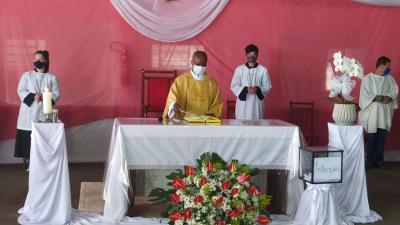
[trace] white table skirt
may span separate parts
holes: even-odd
[[[294,224],[299,225],[353,225],[353,223],[347,221],[337,201],[336,189],[334,184],[307,184],[307,188],[303,193],[301,197],[296,215]]]
[[[317,225],[321,224],[332,225],[350,225],[354,223],[370,223],[383,219],[380,215],[370,210],[368,200],[364,162],[364,151],[363,130],[363,126],[340,126],[332,123],[328,123],[329,137],[329,146],[343,150],[343,172],[342,183],[329,185],[321,184],[308,185],[307,189],[303,194],[299,203],[295,219],[284,217],[274,216],[271,225]]]
[[[127,210],[129,181],[128,168],[141,169],[151,169],[180,168],[185,165],[194,165],[196,159],[203,153],[209,151],[216,152],[227,161],[238,159],[242,163],[246,163],[257,167],[269,169],[289,169],[287,213],[294,216],[297,204],[302,191],[302,184],[297,177],[298,161],[298,149],[300,145],[300,132],[297,126],[282,121],[274,120],[242,121],[238,120],[224,120],[221,125],[190,124],[163,124],[154,119],[120,119],[115,120],[108,157],[105,178],[104,198],[105,202],[104,217],[109,222],[119,222]]]
[[[17,221],[21,224],[47,224],[51,225],[64,224],[70,220],[71,212],[70,185],[68,167],[68,163],[65,140],[64,127],[64,123],[33,123],[32,127],[30,160],[29,171],[29,188],[24,207],[19,210],[20,215]]]
[[[369,206],[367,189],[364,159],[364,150],[363,127],[358,125],[350,126],[340,126],[332,123],[328,123],[329,137],[329,146],[344,150],[343,155],[343,176],[341,184],[336,185],[336,193],[338,202],[342,211],[349,221],[357,223],[365,223],[374,222],[383,218],[377,214],[370,210]]]

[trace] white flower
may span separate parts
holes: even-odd
[[[345,56],[343,58],[343,67],[345,70],[349,68],[350,68],[351,64],[351,59]]]
[[[338,59],[334,59],[333,64],[336,66],[341,65],[343,63],[343,59],[341,58],[336,58]]]
[[[176,220],[175,223],[175,225],[183,225],[183,221],[181,220]]]
[[[221,207],[224,211],[228,211],[231,210],[230,202],[226,201],[224,201]]]
[[[342,56],[341,52],[339,51],[335,53],[334,53],[333,57],[335,58],[333,59],[341,58]]]
[[[244,190],[241,194],[241,198],[243,199],[247,199],[248,197],[248,193],[245,191]]]

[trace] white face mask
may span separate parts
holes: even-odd
[[[192,70],[193,70],[194,73],[198,76],[203,76],[205,74],[206,68],[205,66],[200,66],[194,65]]]

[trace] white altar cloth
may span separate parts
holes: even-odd
[[[343,172],[342,183],[338,184],[324,185],[314,184],[316,185],[310,185],[302,195],[297,210],[296,216],[294,220],[288,217],[273,216],[272,219],[276,220],[271,223],[271,225],[303,225],[336,224],[340,225],[358,223],[372,223],[383,218],[369,208],[364,159],[363,127],[358,125],[348,126],[340,126],[332,123],[328,123],[329,137],[329,146],[343,150]]]
[[[342,183],[336,186],[336,190],[337,200],[342,211],[349,221],[356,223],[371,223],[382,219],[382,217],[373,211],[371,211],[369,207],[364,160],[364,150],[363,127],[358,125],[348,126],[340,126],[332,123],[328,123],[329,137],[329,146],[332,147],[344,150],[343,155],[343,172]]]
[[[296,215],[294,220],[296,225],[353,225],[353,223],[347,221],[337,201],[336,193],[335,188],[333,184],[307,184],[307,188],[303,193],[301,197]]]
[[[32,123],[31,146],[29,171],[29,188],[26,200],[23,208],[18,211],[21,214],[18,219],[18,223],[25,225],[32,224],[39,224],[60,225],[69,222],[71,214],[70,183],[69,178],[67,152],[66,149],[64,127],[64,123]]]
[[[286,169],[290,171],[289,175],[287,192],[288,194],[287,213],[293,217],[303,188],[297,177],[298,161],[298,155],[300,143],[300,132],[297,126],[278,120],[257,120],[253,121],[225,120],[220,124],[215,125],[197,124],[180,124],[159,122],[155,119],[139,119],[117,118],[114,124],[107,163],[105,178],[104,198],[105,202],[104,213],[104,220],[111,222],[119,222],[127,210],[129,181],[128,168],[143,169],[151,169],[180,168],[185,165],[194,165],[196,159],[203,153],[208,151],[217,152],[226,162],[236,158],[242,163],[246,163],[256,167],[270,169]]]

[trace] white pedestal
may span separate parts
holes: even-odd
[[[307,188],[302,195],[299,203],[294,221],[295,224],[314,225],[351,225],[354,224],[346,220],[342,214],[338,204],[335,192],[335,186],[330,184],[307,184]]]

